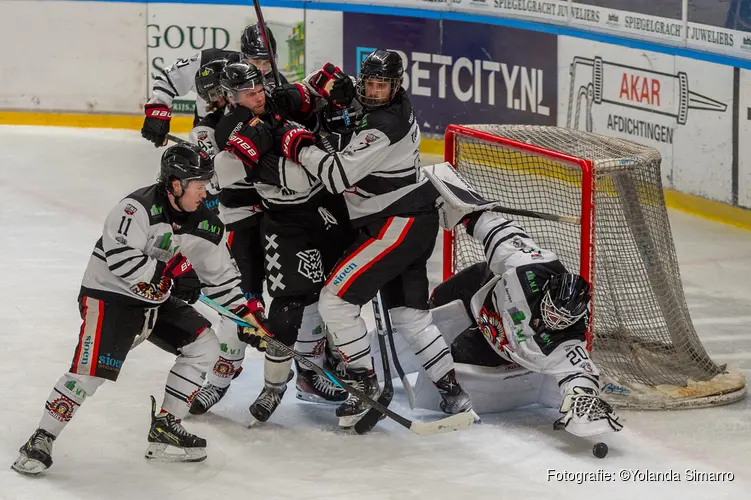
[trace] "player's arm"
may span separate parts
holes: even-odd
[[[489,211],[473,212],[467,219],[467,232],[481,244],[490,269],[494,274],[501,274],[523,263],[530,263],[537,255],[541,260],[545,252],[545,260],[550,260],[550,252],[541,250],[536,243],[526,232],[523,228],[514,221],[505,218],[499,213]]]
[[[142,136],[159,147],[163,145],[170,130],[172,100],[186,94],[195,87],[195,75],[200,66],[201,60],[200,52],[188,59],[180,59],[171,65],[154,73],[153,77],[154,83],[151,97],[144,107],[145,117],[142,129]]]
[[[366,126],[358,128],[346,148],[340,152],[331,153],[314,145],[315,140],[312,134],[304,129],[282,129],[277,135],[277,146],[282,154],[303,166],[308,173],[321,181],[328,191],[335,194],[344,192],[383,164],[390,151],[391,142],[387,131],[394,126],[389,122],[395,118],[387,114],[372,114]]]

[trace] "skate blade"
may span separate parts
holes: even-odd
[[[363,412],[355,415],[339,417],[339,421],[338,422],[340,427],[347,429],[354,427],[357,422],[367,413],[367,410]]]
[[[205,448],[180,448],[168,445],[164,443],[150,443],[145,454],[145,458],[150,460],[162,462],[199,462],[205,460],[207,456]],[[172,450],[178,450],[175,452]]]
[[[296,395],[297,399],[308,402],[321,404],[328,405],[339,405],[345,401],[346,397],[338,401],[330,400],[324,398],[320,396],[303,391],[298,389]]]
[[[36,476],[48,468],[40,461],[21,456],[10,466],[14,471],[23,475],[32,476]]]

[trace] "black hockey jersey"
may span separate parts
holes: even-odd
[[[188,214],[175,211],[171,206],[167,197],[155,184],[135,191],[119,202],[109,214],[105,222],[103,234],[96,243],[83,277],[80,294],[101,300],[144,307],[154,307],[164,302],[170,294],[153,293],[150,287],[138,286],[143,283],[157,283],[161,277],[158,262],[167,262],[178,252],[186,256],[191,262],[196,273],[203,284],[203,293],[225,307],[231,308],[243,303],[243,294],[240,288],[240,274],[227,246],[225,226],[208,208],[202,206],[195,212]]]

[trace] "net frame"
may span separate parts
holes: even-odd
[[[721,405],[742,399],[746,393],[745,377],[739,373],[728,373],[725,366],[718,366],[710,359],[694,330],[685,302],[659,175],[660,156],[656,150],[632,142],[591,133],[555,127],[504,125],[450,125],[445,132],[444,158],[462,173],[457,156],[461,141],[471,141],[534,158],[541,163],[552,162],[560,166],[580,172],[580,200],[578,207],[581,223],[578,235],[579,262],[567,264],[572,272],[578,272],[593,285],[592,315],[597,318],[598,273],[597,264],[597,228],[598,189],[606,180],[620,197],[621,209],[631,214],[625,217],[640,220],[649,229],[646,219],[656,212],[666,230],[671,255],[663,262],[650,262],[657,251],[669,246],[656,244],[650,235],[630,235],[636,240],[645,266],[660,278],[665,278],[671,293],[665,298],[656,298],[657,308],[663,311],[678,309],[677,325],[667,329],[673,334],[686,336],[686,345],[678,349],[661,339],[657,342],[639,332],[632,338],[620,332],[613,334],[597,332],[597,342],[593,344],[593,321],[587,336],[587,345],[600,369],[604,397],[615,406],[639,409],[679,409]],[[697,368],[675,377],[651,383],[650,378],[624,372],[626,368],[642,368],[638,364],[653,363],[661,370],[674,368],[676,353],[695,363]],[[638,206],[643,202],[639,196],[644,188],[628,176],[633,170],[651,162],[658,175],[647,187],[655,200],[653,208]],[[443,276],[446,280],[457,270],[459,250],[454,232],[445,231],[443,241]],[[529,137],[548,137],[552,133],[576,143],[589,141],[603,147],[583,148],[565,143],[555,145],[565,152],[538,144]],[[616,365],[607,354],[609,347],[623,351],[627,342],[626,355],[633,353],[638,365]],[[653,281],[648,271],[645,280],[647,287],[657,287]],[[517,206],[516,208],[536,209],[536,207]],[[484,196],[482,186],[474,185]],[[608,274],[603,265],[603,277]],[[615,314],[620,314],[616,305]],[[607,312],[613,314],[610,306]]]

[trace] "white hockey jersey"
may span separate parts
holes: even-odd
[[[81,294],[105,301],[143,307],[155,307],[167,300],[169,293],[160,293],[147,284],[158,282],[161,276],[159,262],[168,262],[178,251],[188,258],[203,285],[203,293],[225,307],[231,308],[244,303],[239,271],[226,243],[226,233],[223,223],[205,206],[190,214],[176,214],[169,204],[167,196],[159,191],[155,184],[133,192],[118,203],[106,218],[102,237],[97,241],[82,280]]]
[[[540,307],[543,295],[542,288],[551,275],[567,272],[555,253],[541,248],[519,225],[495,212],[484,212],[468,231],[482,245],[492,276],[471,299],[470,306],[478,325],[495,352],[505,359],[519,364],[533,370],[545,372],[549,362],[546,358],[561,342],[573,341],[577,344],[583,342],[588,326],[585,318],[566,329],[553,332],[546,332],[539,328],[541,320]],[[583,363],[589,363],[585,353]]]
[[[315,146],[302,148],[298,159],[309,174],[320,180],[331,193],[344,193],[350,217],[354,226],[359,227],[379,219],[391,216],[428,212],[434,209],[437,192],[420,170],[420,131],[407,93],[402,88],[388,106],[368,112],[364,115],[347,146],[340,152],[327,151]]]

